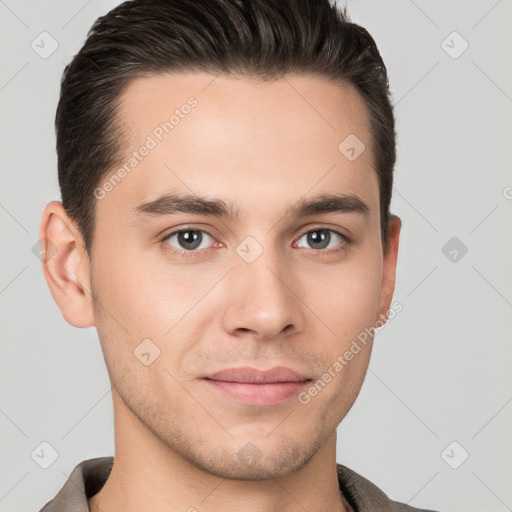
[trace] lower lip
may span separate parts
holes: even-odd
[[[203,379],[208,385],[216,389],[226,395],[248,404],[261,406],[277,404],[297,394],[309,384],[309,381],[297,382],[263,383],[241,383],[207,379]]]

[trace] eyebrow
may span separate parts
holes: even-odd
[[[136,219],[142,220],[152,217],[168,216],[183,213],[189,213],[229,219],[239,219],[239,210],[235,205],[219,199],[213,199],[193,194],[183,193],[165,194],[154,200],[139,205],[133,209],[132,214]],[[322,194],[315,197],[300,200],[286,211],[283,217],[289,217],[300,218],[319,214],[338,213],[354,213],[368,216],[370,209],[368,205],[355,195],[335,194]]]

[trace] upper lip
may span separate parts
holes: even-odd
[[[231,382],[248,383],[268,383],[291,382],[302,382],[310,379],[305,375],[300,372],[284,366],[279,366],[264,370],[260,370],[250,367],[245,367],[229,368],[218,371],[205,377],[207,379]]]

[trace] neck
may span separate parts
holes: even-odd
[[[186,511],[191,512],[214,512],[228,510],[235,512],[268,512],[272,511],[289,512],[301,511],[318,512],[329,510],[336,512],[349,512],[349,507],[340,494],[336,465],[336,431],[332,434],[309,461],[301,469],[283,477],[255,481],[223,479],[192,464],[163,443],[136,418],[121,400],[114,400],[115,436],[115,456],[112,471],[107,481],[99,493],[89,499],[90,512],[133,512],[143,510],[158,512]]]

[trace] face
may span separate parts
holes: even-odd
[[[365,329],[374,325],[388,311],[393,292],[399,225],[391,226],[391,251],[383,256],[379,212],[379,186],[375,169],[368,113],[360,95],[351,85],[340,86],[322,78],[293,76],[267,83],[200,74],[146,77],[133,81],[123,94],[119,115],[127,132],[124,158],[97,190],[96,223],[90,268],[80,275],[89,280],[94,300],[88,299],[112,383],[116,383],[114,401],[147,428],[165,447],[202,469],[224,478],[253,479],[283,476],[303,466],[327,442],[356,399],[366,373],[371,350],[371,337],[349,361],[344,355]],[[86,307],[68,313],[67,320],[78,325]],[[201,207],[191,201],[175,201],[177,196],[204,200]],[[278,370],[263,374],[246,370]]]

